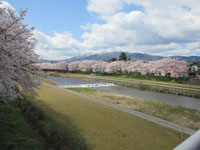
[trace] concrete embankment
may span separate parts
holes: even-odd
[[[200,78],[193,78],[189,80],[189,84],[191,85],[195,85],[200,86]]]

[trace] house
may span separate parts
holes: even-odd
[[[188,75],[189,77],[200,78],[200,62],[196,63],[189,64],[188,69]]]

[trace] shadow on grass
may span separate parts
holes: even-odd
[[[34,123],[41,127],[46,133],[47,139],[49,139],[55,144],[58,149],[63,150],[67,149],[68,150],[88,150],[93,149],[94,146],[88,143],[82,134],[81,130],[72,122],[69,116],[63,115],[56,112],[46,105],[44,106],[45,105],[41,106],[47,108],[43,109],[42,108],[37,106],[30,97],[26,96],[26,98],[22,100],[20,100],[19,105],[21,105],[22,109],[26,111],[26,115],[27,114],[31,115],[28,117],[32,117],[34,121],[33,123]],[[47,147],[45,148],[48,148],[48,144]]]
[[[42,149],[42,146],[40,142],[37,138],[32,130],[21,115],[19,110],[15,104],[13,103],[15,102],[10,101],[4,102],[6,101],[0,101],[0,150],[38,150]]]

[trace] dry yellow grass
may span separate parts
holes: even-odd
[[[109,93],[101,91],[88,89],[89,90],[79,89],[71,89],[85,94],[86,94],[93,97],[107,101],[113,103],[121,105],[126,107],[152,115],[181,125],[189,127],[195,129],[200,129],[200,112],[195,110],[185,108],[177,106],[175,106],[159,102],[150,101],[135,97],[121,95],[117,94]]]

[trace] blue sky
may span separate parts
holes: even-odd
[[[152,1],[146,0],[68,0],[14,0],[7,0],[7,2],[15,8],[18,12],[22,9],[28,9],[24,22],[30,26],[35,26],[34,34],[38,42],[35,49],[36,53],[42,57],[40,58],[61,60],[75,56],[90,53],[96,53],[116,51],[122,51],[144,53],[155,55],[161,55],[165,56],[180,55],[187,56],[191,55],[200,56],[200,10],[198,6],[200,6],[200,0],[170,0],[164,1],[156,0]]]
[[[27,14],[25,18],[24,23],[28,24],[32,26],[35,26],[36,30],[38,30],[44,32],[44,33],[52,36],[54,31],[59,32],[70,31],[73,35],[73,37],[77,38],[80,40],[81,35],[83,31],[80,27],[80,26],[88,23],[99,22],[99,20],[95,19],[94,14],[92,14],[88,13],[86,8],[87,4],[87,1],[83,0],[32,0],[34,1],[28,0],[9,0],[6,2],[9,2],[18,12],[22,9],[28,9]]]

